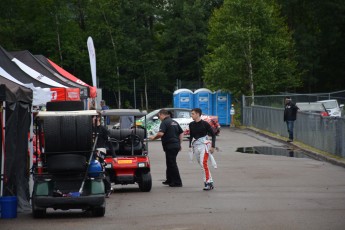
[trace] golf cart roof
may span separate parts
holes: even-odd
[[[104,116],[114,115],[119,116],[144,116],[148,113],[145,111],[141,111],[137,109],[111,109],[107,110],[104,110],[100,111],[101,115]]]
[[[92,116],[99,115],[99,113],[103,116],[117,115],[118,116],[144,116],[148,113],[145,111],[141,111],[137,109],[111,109],[107,110],[101,110],[103,111],[97,110],[91,110],[71,111],[40,111],[37,113],[37,117],[44,117],[63,116]]]
[[[98,115],[97,111],[95,110],[83,110],[79,111],[39,111],[36,116],[37,117],[46,117],[63,116],[93,116]]]

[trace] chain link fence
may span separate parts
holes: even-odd
[[[291,94],[267,96],[256,96],[255,98],[243,96],[242,101],[242,125],[249,126],[270,132],[287,138],[288,134],[286,124],[283,120],[284,106],[284,100],[285,96],[290,96],[294,102],[311,102],[319,100],[333,99],[337,99],[339,104],[344,104],[345,102],[344,91],[326,94],[309,94],[305,95],[299,94]],[[321,117],[320,115],[303,112],[298,112],[297,118],[295,125],[294,132],[295,140],[303,143],[323,151],[345,158],[345,117]]]

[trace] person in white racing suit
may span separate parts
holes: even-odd
[[[216,136],[211,127],[209,123],[201,119],[202,110],[199,108],[193,108],[191,114],[193,121],[189,125],[190,135],[190,139],[189,143],[190,151],[194,151],[193,152],[196,158],[202,169],[203,173],[204,186],[203,190],[212,190],[214,187],[213,183],[213,179],[208,165],[208,161],[211,155],[214,151],[215,147]],[[212,141],[208,141],[208,136],[212,136]]]

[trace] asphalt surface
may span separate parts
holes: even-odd
[[[259,154],[249,154],[237,152],[238,148],[244,147],[263,146],[285,148],[291,148],[291,145],[262,136],[250,130],[224,128],[217,140],[217,146],[221,149],[214,154],[218,164],[218,169],[211,168],[215,183],[215,189],[211,191],[202,191],[203,184],[201,170],[197,163],[189,161],[188,150],[188,142],[184,141],[184,148],[178,157],[178,163],[183,183],[183,188],[173,188],[162,185],[165,175],[165,160],[160,141],[150,142],[149,149],[153,182],[153,189],[147,193],[140,192],[136,185],[115,186],[115,191],[107,201],[107,207],[105,217],[101,218],[90,217],[87,213],[83,213],[79,210],[69,211],[59,211],[49,210],[46,219],[33,219],[30,213],[19,213],[17,219],[0,219],[0,230],[11,229],[48,229],[52,230],[69,229],[142,229],[158,229],[177,230],[200,229],[322,229],[345,229],[345,168],[309,158],[300,158]]]

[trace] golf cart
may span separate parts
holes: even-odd
[[[32,196],[32,214],[36,218],[45,216],[47,208],[66,210],[71,209],[79,209],[91,211],[92,215],[99,217],[104,216],[105,212],[105,195],[103,179],[104,174],[100,165],[93,158],[97,136],[93,141],[92,128],[92,116],[97,115],[97,111],[72,111],[56,112],[51,111],[47,112],[38,112],[35,119],[35,127],[37,142],[41,143],[40,148],[40,154],[36,155],[37,159],[33,169],[34,186]]]
[[[109,129],[110,137],[109,143],[114,151],[115,151],[116,157],[112,159],[111,154],[107,154],[105,161],[107,163],[106,170],[112,183],[123,185],[132,184],[139,184],[139,189],[143,192],[149,192],[152,187],[152,180],[150,170],[150,163],[148,155],[148,149],[146,137],[146,130],[133,124],[132,128]],[[101,111],[101,116],[114,116],[118,117],[125,116],[134,116],[134,122],[136,117],[144,117],[144,122],[146,121],[145,117],[146,113],[136,109],[115,109],[111,110],[105,110]]]

